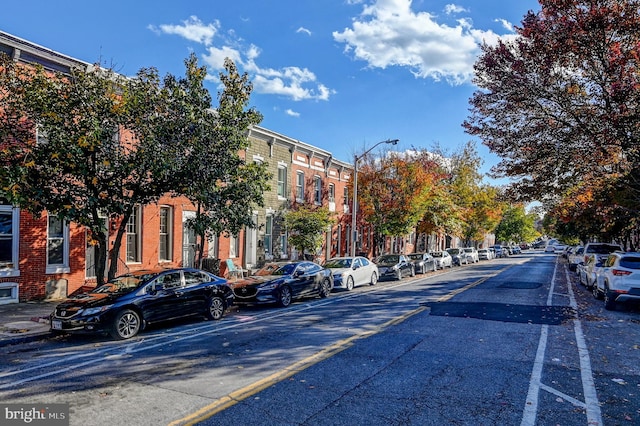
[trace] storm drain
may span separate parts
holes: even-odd
[[[424,305],[430,307],[430,315],[480,319],[492,321],[519,323],[526,323],[548,325],[559,325],[576,317],[576,312],[572,307],[554,306],[519,305],[492,303],[469,303],[441,302],[423,304]]]

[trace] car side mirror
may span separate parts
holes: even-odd
[[[352,269],[355,270],[359,269],[360,266],[358,265],[354,265],[353,264]]]
[[[297,278],[298,277],[302,276],[304,272],[300,270],[298,270],[294,272],[293,276]]]

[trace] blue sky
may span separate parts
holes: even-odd
[[[184,75],[184,61],[193,51],[212,76],[207,86],[214,97],[219,88],[216,78],[226,56],[233,58],[241,72],[247,72],[255,85],[250,104],[264,115],[263,127],[332,152],[335,158],[352,163],[354,156],[382,140],[401,139],[396,149],[429,148],[437,144],[450,151],[456,151],[472,138],[463,131],[461,124],[468,114],[468,101],[474,90],[471,80],[479,43],[513,35],[513,25],[519,25],[528,10],[539,11],[537,0],[468,0],[455,2],[434,0],[230,0],[139,0],[99,2],[81,1],[22,0],[4,3],[0,17],[0,30],[86,62],[102,64],[126,75],[134,75],[141,67],[156,67],[161,74]],[[486,171],[499,160],[478,142],[478,150],[485,161],[482,171]]]

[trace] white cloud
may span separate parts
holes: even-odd
[[[312,34],[310,30],[306,28],[302,27],[299,27],[296,31],[296,33],[304,33],[310,36]]]
[[[308,100],[327,100],[336,92],[319,83],[315,74],[306,68],[290,66],[277,69],[263,68],[257,64],[262,49],[255,45],[245,46],[232,29],[222,36],[220,34],[220,24],[217,20],[211,24],[205,25],[195,16],[191,16],[188,21],[183,21],[182,25],[162,25],[157,28],[149,25],[149,29],[159,33],[174,34],[203,44],[208,47],[202,56],[209,73],[207,80],[215,82],[220,82],[216,72],[223,70],[225,57],[233,60],[240,72],[247,72],[252,79],[255,93],[272,94],[290,97],[295,101]],[[312,33],[307,29],[300,27],[297,32]],[[214,46],[213,42],[214,36],[222,40]]]
[[[469,10],[461,6],[453,4],[447,4],[445,7],[445,13],[448,15],[452,14],[456,14],[465,12],[469,12]]]
[[[288,115],[294,117],[300,117],[300,113],[294,111],[290,109],[288,109],[284,112]]]
[[[502,26],[504,28],[509,31],[513,32],[514,30],[514,28],[512,24],[508,21],[504,19],[495,19],[495,22],[499,22]]]
[[[219,22],[217,21],[206,25],[200,21],[200,19],[195,16],[191,16],[188,20],[182,21],[182,25],[174,25],[164,24],[157,27],[151,25],[147,27],[153,31],[167,34],[178,35],[188,40],[203,44],[207,46],[211,45],[214,37],[219,28]]]
[[[408,67],[416,77],[447,81],[451,84],[460,84],[470,81],[473,75],[473,65],[479,52],[479,45],[484,41],[492,44],[500,37],[491,31],[474,29],[470,20],[461,18],[456,26],[438,23],[434,15],[427,12],[417,12],[412,9],[412,0],[374,0],[364,6],[361,15],[353,20],[351,27],[333,33],[334,40],[345,44],[345,52],[351,54],[357,59],[367,62],[369,67],[383,69],[391,66]],[[449,11],[464,11],[464,9],[449,4]]]

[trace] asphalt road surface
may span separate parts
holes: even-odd
[[[354,425],[602,425],[640,424],[640,317],[638,307],[622,307],[614,312],[607,311],[580,285],[561,259],[551,254],[527,251],[521,255],[471,265],[332,294],[329,298],[304,300],[285,309],[272,307],[235,308],[221,321],[189,321],[153,327],[131,341],[116,342],[104,337],[66,336],[0,348],[0,402],[18,402],[69,403],[71,425]]]

